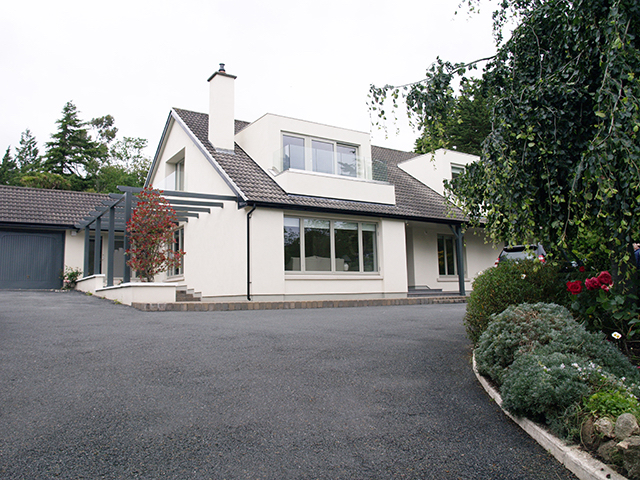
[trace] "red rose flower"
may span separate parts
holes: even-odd
[[[585,286],[587,290],[591,291],[599,289],[601,285],[597,277],[593,277],[585,280]]]
[[[578,281],[571,281],[567,282],[567,290],[573,294],[574,295],[581,293],[582,289],[582,285],[580,281],[576,280]]]
[[[585,270],[586,270],[584,266],[580,266],[579,268],[579,272],[585,272]]]
[[[610,285],[613,283],[611,274],[607,271],[603,271],[597,277],[599,282],[603,285]]]

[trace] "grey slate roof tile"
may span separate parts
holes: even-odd
[[[287,194],[270,175],[266,172],[236,144],[234,154],[217,151],[208,140],[208,115],[186,110],[174,108],[174,111],[238,187],[249,203],[277,206],[292,209],[296,208],[389,217],[426,221],[459,222],[463,219],[461,212],[448,204],[442,196],[398,167],[398,163],[419,155],[414,153],[372,146],[372,158],[386,164],[389,182],[395,185],[396,205],[390,205]],[[235,120],[235,133],[245,128],[250,123]]]
[[[108,199],[108,195],[82,192],[42,189],[0,185],[0,224],[32,224],[36,226],[49,226],[71,228],[104,200]]]

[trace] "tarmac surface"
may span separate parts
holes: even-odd
[[[502,412],[476,380],[471,367],[471,350],[462,325],[465,304],[218,312],[144,312],[74,292],[0,291],[0,479],[390,479],[576,479]]]

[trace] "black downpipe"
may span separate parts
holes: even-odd
[[[252,214],[257,207],[254,205],[251,210],[247,214],[247,300],[251,302],[251,290],[250,285],[251,287],[250,264],[250,219]]]

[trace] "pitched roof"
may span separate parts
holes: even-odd
[[[395,185],[396,205],[391,205],[288,194],[277,184],[275,180],[252,159],[236,143],[234,154],[216,150],[208,139],[208,115],[181,109],[172,109],[175,113],[229,177],[238,188],[249,204],[295,209],[337,212],[451,223],[460,222],[463,218],[461,212],[448,204],[442,196],[398,167],[399,162],[418,156],[419,154],[372,146],[372,160],[384,162],[387,167],[388,181]],[[236,120],[235,129],[236,133],[250,124]]]
[[[43,226],[71,228],[92,210],[104,200],[109,198],[108,195],[93,193],[8,186],[0,186],[0,224],[32,224],[36,226]]]

